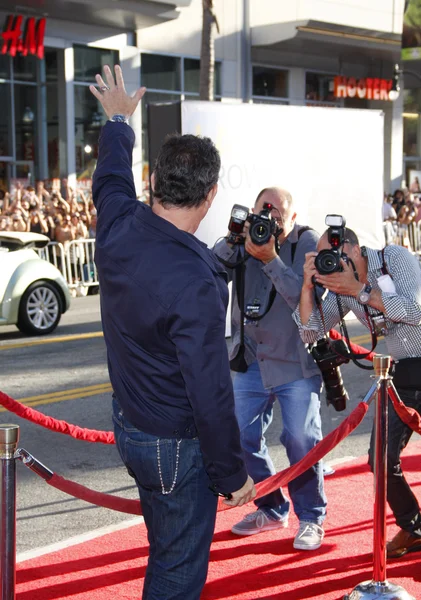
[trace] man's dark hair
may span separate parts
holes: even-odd
[[[155,163],[154,174],[155,179],[153,195],[165,207],[169,205],[182,208],[198,207],[204,202],[208,194],[217,183],[221,164],[219,153],[211,139],[206,137],[201,137],[188,134],[184,135],[175,134],[168,137],[161,148]]]
[[[357,236],[354,231],[348,228],[345,228],[345,238],[349,244],[353,247],[354,246],[359,245],[359,241]]]

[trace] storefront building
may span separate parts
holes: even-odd
[[[88,90],[96,74],[104,64],[120,62],[129,91],[142,84],[148,87],[142,110],[132,122],[137,138],[134,163],[139,178],[147,162],[147,102],[198,99],[202,10],[202,0],[136,0],[112,3],[118,8],[101,8],[98,2],[66,2],[56,5],[52,0],[44,4],[46,14],[35,13],[30,0],[23,0],[18,7],[28,7],[22,21],[34,16],[36,35],[40,20],[45,18],[44,57],[18,52],[11,57],[10,42],[0,58],[0,181],[15,178],[48,179],[67,176],[73,181],[89,181],[96,161],[98,133],[105,118],[98,103]],[[401,94],[397,101],[391,102],[388,97],[395,62],[399,62],[404,0],[372,0],[369,4],[355,0],[340,2],[314,0],[281,2],[277,0],[213,0],[220,30],[215,43],[216,66],[215,99],[224,102],[256,102],[382,110],[385,115],[385,163],[384,184],[387,191],[400,187],[403,177],[403,146],[406,154],[405,166],[409,160],[421,167],[421,129],[418,119],[405,117],[405,146],[402,115],[418,97],[418,92]],[[10,13],[7,0],[0,0],[0,22],[7,26],[9,15],[18,16],[19,12]],[[25,41],[23,33],[21,47],[29,46],[34,35]],[[296,131],[305,144],[306,132]]]
[[[20,181],[24,184],[33,184],[37,179],[69,178],[71,184],[88,185],[96,163],[98,136],[105,119],[100,105],[89,91],[89,85],[95,82],[95,76],[105,64],[121,63],[128,91],[140,86],[140,54],[136,46],[136,30],[142,27],[149,27],[178,17],[177,7],[189,5],[191,0],[180,0],[169,2],[159,2],[152,0],[125,2],[111,9],[96,2],[44,2],[38,11],[30,0],[21,1],[15,13],[8,0],[0,0],[0,26],[3,32],[0,44],[0,183],[5,189],[12,182]],[[133,124],[140,134],[141,119],[139,115]],[[141,163],[141,153],[136,148],[134,160]]]

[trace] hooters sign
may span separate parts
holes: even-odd
[[[46,23],[46,18],[36,19],[32,17],[28,18],[24,21],[22,15],[16,16],[11,15],[7,18],[5,26],[0,38],[1,48],[0,53],[9,55],[14,57],[18,54],[23,56],[32,55],[36,56],[40,59],[44,59],[44,38]]]
[[[364,78],[358,79],[351,77],[338,76],[334,78],[334,94],[336,98],[355,98],[360,99],[390,101],[389,93],[393,85],[393,81],[377,78]]]

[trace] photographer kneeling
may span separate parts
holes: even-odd
[[[381,251],[360,246],[357,236],[352,230],[344,227],[339,247],[331,243],[332,226],[320,238],[316,252],[307,253],[304,268],[304,281],[299,305],[294,315],[304,342],[313,343],[341,321],[342,317],[350,311],[373,333],[385,335],[386,348],[394,361],[394,383],[401,398],[406,405],[421,413],[421,270],[417,259],[404,248],[391,244]],[[388,558],[399,557],[410,551],[421,549],[421,517],[419,504],[402,473],[400,455],[412,435],[412,430],[402,422],[389,401],[387,472],[387,498],[400,530],[387,547]],[[314,288],[315,282],[330,291],[322,302],[316,302]],[[369,460],[372,470],[374,461],[374,440],[372,435],[369,453]]]
[[[321,374],[318,368],[302,342],[291,316],[299,300],[303,278],[303,266],[306,253],[315,249],[318,237],[314,231],[295,223],[296,216],[291,196],[287,191],[276,188],[266,188],[258,195],[252,214],[248,215],[248,208],[235,205],[231,216],[229,237],[216,244],[215,252],[227,269],[233,284],[232,319],[231,369],[235,371],[234,386],[235,405],[247,470],[256,483],[262,481],[276,473],[265,440],[265,433],[272,421],[274,401],[279,400],[283,421],[282,442],[286,449],[290,464],[295,464],[322,439],[320,409]],[[300,525],[293,544],[296,549],[314,550],[320,547],[324,534],[322,525],[326,512],[326,498],[324,494],[322,464],[318,463],[288,485],[289,493]],[[238,535],[253,535],[264,531],[287,526],[290,503],[280,489],[256,501],[257,510],[232,527],[232,532]]]

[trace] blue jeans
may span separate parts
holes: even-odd
[[[237,419],[240,427],[241,440],[248,472],[257,484],[276,473],[266,445],[265,434],[273,418],[273,406],[275,399],[279,400],[283,421],[283,429],[280,439],[286,450],[290,465],[295,464],[309,452],[322,438],[319,395],[321,387],[321,377],[316,376],[306,379],[302,379],[270,389],[264,389],[257,361],[250,365],[246,373],[236,373],[234,379],[234,389]],[[313,467],[288,484],[288,489],[298,520],[305,520],[320,524],[325,520],[327,500],[324,491],[324,482],[322,464],[317,462]],[[284,518],[288,513],[290,504],[280,489],[257,500],[255,504],[273,519]]]
[[[150,548],[142,598],[146,600],[199,600],[207,575],[210,548],[216,520],[217,498],[209,489],[211,482],[205,470],[198,438],[177,440],[153,436],[136,429],[125,417],[116,399],[113,399],[113,417],[116,442],[119,453],[130,475],[134,477],[138,487]]]

